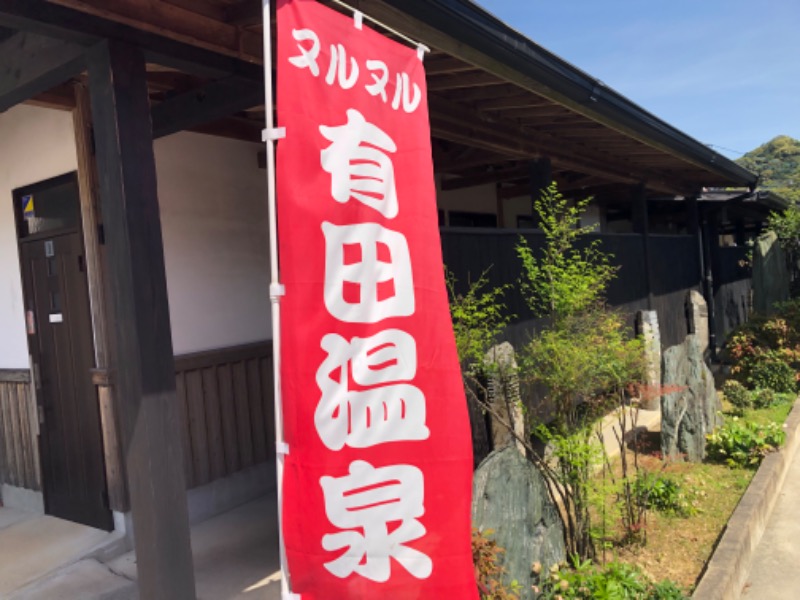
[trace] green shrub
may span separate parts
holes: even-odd
[[[731,363],[731,376],[751,389],[770,388],[777,392],[792,392],[796,390],[798,377],[797,373],[800,369],[800,298],[776,305],[776,313],[769,317],[756,315],[732,333],[725,347],[724,357]]]
[[[652,509],[665,514],[671,514],[686,517],[693,513],[692,507],[681,487],[680,483],[674,479],[662,474],[641,472],[634,483],[634,491],[638,498],[648,509]]]
[[[769,389],[781,393],[790,393],[796,389],[796,374],[793,368],[781,358],[780,353],[772,350],[756,356],[749,368],[749,372],[746,377],[748,385],[753,389]]]
[[[572,565],[557,565],[540,575],[538,591],[542,594],[538,597],[542,600],[598,599],[613,600],[639,599],[644,600],[683,600],[687,598],[676,584],[666,581],[656,584],[652,583],[640,569],[630,564],[619,562],[612,562],[602,566],[593,564],[590,560],[582,561],[575,557],[572,561]]]
[[[735,412],[741,415],[747,409],[751,408],[753,404],[753,399],[750,392],[738,381],[730,379],[723,384],[722,391],[725,398],[733,407]]]
[[[758,409],[772,407],[776,402],[776,393],[770,388],[756,390],[753,394],[753,406]]]
[[[672,581],[668,580],[664,580],[653,585],[652,590],[647,600],[687,600],[687,597],[678,585]]]
[[[710,461],[722,463],[732,467],[756,468],[767,454],[776,450],[785,441],[785,433],[777,423],[770,423],[765,425],[749,422],[742,422],[735,418],[707,436],[707,456]]]

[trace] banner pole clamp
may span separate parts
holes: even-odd
[[[270,298],[274,301],[286,295],[286,290],[284,285],[279,283],[271,283],[269,288],[270,294]]]
[[[290,593],[283,593],[282,596],[282,600],[301,600],[301,596],[300,594]]]
[[[276,127],[262,130],[262,141],[266,143],[267,142],[273,142],[282,139],[286,137],[286,127]]]
[[[421,44],[403,33],[380,21],[368,15],[365,15],[360,11],[343,0],[331,0],[332,3],[340,6],[353,13],[356,29],[362,29],[364,19],[378,26],[415,47]],[[425,51],[429,52],[429,48],[425,48]]]
[[[290,454],[290,448],[288,444],[284,442],[276,442],[276,454],[285,456]]]

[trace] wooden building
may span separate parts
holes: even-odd
[[[3,501],[106,529],[133,527],[142,598],[193,598],[188,522],[226,509],[274,486],[267,214],[261,131],[264,126],[261,3],[249,0],[0,0],[0,377],[0,489]],[[479,228],[531,228],[531,197],[553,179],[565,193],[592,194],[596,200],[590,216],[606,234],[632,235],[620,259],[638,261],[646,284],[636,302],[658,303],[658,278],[652,274],[659,248],[681,245],[702,264],[699,241],[704,220],[697,199],[709,187],[755,189],[756,177],[510,29],[467,0],[352,0],[359,9],[432,48],[426,59],[433,147],[442,224],[451,237]],[[679,240],[653,240],[651,209],[665,198],[678,198],[668,209]]]

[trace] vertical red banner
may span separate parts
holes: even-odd
[[[470,545],[470,515],[472,459],[468,417],[447,303],[437,217],[424,68],[420,52],[381,36],[354,17],[342,15],[311,0],[286,0],[278,3],[277,87],[278,125],[287,129],[278,146],[278,209],[280,266],[286,294],[282,302],[282,383],[286,441],[289,447],[284,476],[284,534],[292,591],[305,599],[477,599]]]

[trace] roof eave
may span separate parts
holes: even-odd
[[[382,0],[388,4],[472,47],[485,55],[510,67],[525,77],[536,80],[552,92],[551,99],[560,102],[566,101],[570,107],[601,123],[630,135],[634,134],[640,141],[669,152],[722,177],[731,185],[740,185],[754,188],[757,182],[756,175],[650,113],[596,79],[538,45],[469,0]]]

